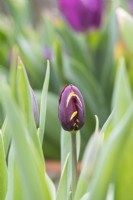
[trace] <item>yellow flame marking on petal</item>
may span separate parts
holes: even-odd
[[[76,119],[77,123],[79,123],[79,121],[80,120]]]
[[[73,126],[78,128],[79,127],[75,122]]]
[[[73,92],[71,92],[68,97],[66,103],[66,107],[68,107],[68,105],[70,101],[70,100],[72,97],[76,97],[78,100],[82,108],[82,103],[78,95],[77,95]]]
[[[78,112],[77,111],[73,112],[73,113],[70,118],[70,121],[76,116]]]

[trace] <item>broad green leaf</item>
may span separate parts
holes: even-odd
[[[99,200],[104,198],[105,197],[110,180],[113,175],[113,171],[115,167],[115,163],[117,166],[117,159],[118,155],[120,152],[123,145],[131,132],[131,129],[132,125],[130,117],[132,118],[133,111],[132,108],[132,104],[130,108],[129,105],[131,104],[132,98],[131,91],[127,76],[123,59],[121,59],[120,62],[117,74],[116,79],[115,87],[113,95],[113,111],[107,123],[104,127],[103,130],[109,132],[110,132],[102,151],[101,156],[98,161],[99,162],[97,167],[96,168],[96,172],[92,181],[92,186],[91,184],[92,189],[90,193],[90,199],[92,199]],[[99,187],[96,194],[94,191],[94,187],[97,188],[98,181],[99,183]],[[103,181],[101,183],[99,182],[101,177]],[[115,125],[116,127],[112,126]]]
[[[25,199],[24,196],[23,190],[22,183],[20,179],[20,176],[17,163],[15,159],[15,157],[14,152],[15,154],[13,147],[13,145],[11,145],[11,146],[8,158],[8,188],[6,196],[6,200],[19,200],[17,199],[21,200]]]
[[[89,198],[89,193],[87,193],[79,200],[88,200]]]
[[[56,189],[54,184],[47,174],[46,175],[47,184],[48,184],[50,189],[51,195],[52,200],[55,200],[56,198]]]
[[[94,132],[95,134],[99,132],[99,120],[97,115],[95,115],[96,124],[95,127],[95,131]]]
[[[127,138],[128,138],[131,133],[132,127],[133,108],[133,104],[131,104],[126,112],[124,116],[121,120],[113,130],[110,136],[106,142],[103,147],[100,155],[98,161],[97,159],[96,167],[92,181],[90,186],[91,188],[90,192],[90,196],[89,200],[101,200],[105,199],[105,198],[109,184],[113,175],[113,172],[115,172],[115,165],[117,165],[118,157],[121,153],[121,150],[123,147]]]
[[[28,129],[30,134],[32,134],[32,138],[34,143],[35,143],[43,161],[43,156],[42,151],[40,151],[41,148],[39,139],[38,139],[36,127],[35,122],[33,110],[33,102],[32,89],[29,83],[29,81],[26,72],[25,68],[20,58],[18,58],[18,62],[17,77],[17,91],[19,103],[22,110],[24,114]]]
[[[62,171],[65,164],[66,159],[69,154],[70,154],[70,160],[68,164],[67,177],[69,177],[67,181],[67,188],[71,189],[70,188],[70,187],[72,180],[72,163],[71,148],[71,134],[63,129],[61,129],[61,170],[62,168],[61,172]]]
[[[114,111],[113,114],[113,121],[116,125],[119,121],[124,115],[128,107],[132,101],[132,95],[130,86],[127,73],[126,70],[125,63],[123,58],[121,58],[118,67],[118,71],[116,77],[115,85],[113,95],[112,106]]]
[[[104,134],[104,139],[108,138],[108,137],[112,131],[113,127],[113,111],[109,116],[102,128],[100,132]]]
[[[18,99],[23,112],[24,113],[28,128],[31,134],[33,134],[34,138],[35,141],[36,139],[36,135],[35,137],[36,131],[35,122],[34,118],[33,109],[33,105],[32,98],[31,89],[28,78],[26,73],[25,68],[20,58],[18,58],[18,62],[17,75],[17,87]]]
[[[40,151],[38,146],[36,147],[31,136],[26,129],[26,124],[21,111],[16,104],[11,96],[11,93],[9,89],[6,85],[3,85],[0,91],[0,96],[1,96],[4,109],[7,115],[7,117],[10,133],[12,136],[13,140],[13,144],[18,165],[18,167],[22,183],[24,188],[24,192],[25,198],[26,200],[33,199],[31,200],[44,199],[52,199],[52,195],[50,190],[49,185],[45,176],[45,172],[44,163],[40,154]]]
[[[108,118],[108,119],[104,125],[101,131],[102,132],[105,134],[105,138],[109,138],[108,137],[112,131],[113,127],[113,125],[117,124],[121,118],[122,118],[126,111],[128,107],[132,100],[132,95],[130,86],[127,73],[126,71],[124,59],[122,58],[121,57],[118,67],[118,69],[115,82],[115,86],[114,88],[112,104],[113,110],[111,114]]]
[[[8,79],[8,71],[4,66],[0,65],[0,79],[3,80],[7,81]]]
[[[16,85],[17,79],[16,81],[17,77],[17,60],[19,52],[18,47],[16,46],[14,46],[11,51],[11,59],[10,63],[11,61],[10,66],[10,75],[9,73],[10,77],[10,82],[13,94],[16,99],[17,95],[17,93],[16,95],[17,91],[17,83]]]
[[[63,200],[61,199],[65,200],[68,200],[70,187],[68,179],[70,178],[68,175],[69,167],[70,157],[70,153],[69,153],[66,158],[63,168],[59,184],[57,192],[56,200]]]
[[[61,129],[61,168],[63,169],[64,164],[67,156],[70,152],[71,154],[71,137],[70,133],[66,131],[63,129]]]
[[[39,134],[40,138],[42,144],[43,142],[43,140],[45,128],[46,115],[47,101],[47,96],[49,83],[50,73],[50,64],[48,60],[47,62],[47,69],[44,83],[42,91],[41,99],[40,112],[40,119],[39,124],[40,132]]]
[[[126,142],[125,141],[124,147],[121,151],[120,161],[118,165],[116,178],[115,185],[115,200],[132,200],[133,198],[133,192],[132,188],[133,182],[133,169],[132,171],[133,163],[133,129],[130,131],[132,132],[130,136]]]
[[[86,146],[85,152],[83,156],[82,164],[82,168],[80,176],[78,182],[76,192],[74,198],[74,200],[80,200],[81,197],[86,193],[87,193],[89,185],[90,185],[91,180],[93,176],[94,171],[97,159],[102,145],[103,139],[103,134],[98,132],[94,132],[96,133],[92,135],[92,136],[88,143],[87,148]]]
[[[6,159],[5,155],[4,148],[3,140],[1,130],[0,132],[0,198],[1,200],[5,200],[5,198],[7,190],[7,185],[8,181],[7,172]]]
[[[11,136],[8,129],[7,124],[7,119],[5,119],[4,123],[3,123],[1,131],[2,133],[4,147],[5,155],[6,158],[7,156],[7,155],[9,148],[11,140]]]
[[[133,42],[132,38],[133,32],[133,17],[124,10],[122,8],[118,8],[116,11],[117,16],[119,25],[120,32],[123,39],[130,51],[133,53]]]

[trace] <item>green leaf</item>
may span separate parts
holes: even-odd
[[[18,62],[17,77],[17,87],[18,99],[23,112],[24,113],[28,128],[31,134],[33,134],[35,141],[36,139],[36,130],[34,117],[33,110],[33,105],[32,98],[31,89],[28,78],[26,73],[25,68],[20,58],[18,58]]]
[[[113,116],[113,121],[116,125],[119,121],[124,115],[128,107],[132,101],[132,95],[130,86],[126,69],[125,64],[125,62],[123,58],[121,58],[118,67],[118,71],[116,77],[115,85],[113,95],[112,106],[114,111]]]
[[[38,138],[37,133],[35,122],[34,114],[33,109],[33,102],[32,89],[29,83],[29,81],[26,72],[25,68],[20,58],[18,58],[18,62],[17,77],[17,91],[19,103],[22,110],[24,114],[28,129],[30,134],[32,134],[32,137],[33,141],[36,145],[39,152],[43,159],[43,155],[41,150],[40,152],[41,145],[40,147],[40,142]]]
[[[40,112],[40,118],[39,125],[40,131],[39,135],[41,142],[42,144],[43,142],[43,140],[45,128],[46,115],[47,101],[47,96],[49,83],[50,73],[50,64],[48,60],[47,62],[47,69],[44,83],[42,91],[41,99]]]
[[[70,153],[69,153],[66,158],[62,172],[58,188],[57,193],[56,200],[63,200],[61,199],[65,200],[68,200],[70,187],[68,179],[70,178],[68,175],[69,167],[70,157]]]
[[[4,150],[4,146],[3,141],[2,134],[0,131],[0,198],[1,200],[5,200],[5,198],[7,190],[7,183],[8,181],[7,172],[6,159]]]
[[[50,191],[52,195],[51,196],[52,200],[55,200],[56,198],[56,189],[54,184],[47,174],[46,175],[47,184],[49,185]]]
[[[13,147],[13,145],[11,145],[11,146],[8,159],[8,188],[6,196],[6,200],[22,200],[24,199],[24,195],[22,185],[22,183],[20,179],[20,176],[17,163],[15,159],[15,155],[14,155],[15,153]]]
[[[16,99],[17,97],[17,93],[16,95],[17,91],[17,83],[16,85],[17,79],[17,62],[19,51],[17,46],[13,46],[12,50],[11,51],[11,59],[10,63],[11,61],[10,66],[10,75],[9,73],[10,77],[10,82],[13,94]]]
[[[89,193],[87,193],[79,200],[88,200],[89,198]]]
[[[124,58],[121,58],[119,62],[118,69],[116,76],[115,85],[112,100],[112,106],[113,110],[108,119],[104,125],[101,131],[102,132],[105,134],[105,138],[109,138],[108,137],[112,131],[114,125],[118,125],[117,124],[123,116],[125,113],[128,107],[132,101],[132,96],[131,89],[128,78],[127,72],[126,70]]]
[[[133,196],[133,192],[132,188],[133,182],[133,172],[132,168],[133,164],[133,134],[132,132],[129,138],[128,136],[128,140],[129,141],[125,142],[124,147],[121,151],[120,161],[119,161],[117,170],[115,185],[115,200],[124,200],[129,199],[127,200],[132,200]]]
[[[9,148],[11,140],[11,134],[10,136],[9,131],[7,125],[7,119],[5,119],[4,123],[3,123],[1,131],[2,133],[4,147],[5,157],[7,157],[7,155]]]
[[[118,164],[117,165],[119,155],[123,154],[122,153],[121,150],[126,141],[130,135],[132,131],[132,124],[131,119],[133,115],[133,113],[132,96],[130,87],[128,79],[126,72],[124,61],[125,60],[121,59],[120,62],[116,78],[115,86],[113,96],[113,101],[112,103],[113,107],[113,111],[111,115],[103,129],[105,131],[107,131],[108,136],[102,150],[101,155],[98,160],[94,176],[92,181],[90,195],[90,200],[101,200],[105,198],[109,184],[113,175],[114,172],[115,174],[115,169]],[[97,192],[95,192],[95,188],[97,188]],[[102,182],[99,181],[102,179]]]
[[[70,154],[70,160],[68,165],[67,176],[68,177],[69,177],[67,181],[67,186],[70,190],[70,187],[72,179],[72,162],[71,147],[71,133],[66,131],[63,129],[61,129],[61,167],[63,170],[63,166],[64,167],[67,156]],[[77,150],[77,160],[78,160],[80,152],[80,131],[76,132],[78,133],[74,133],[76,134]]]
[[[100,150],[102,145],[103,139],[103,134],[98,132],[94,132],[96,133],[92,135],[90,140],[89,141],[85,150],[85,151],[82,162],[82,168],[80,176],[78,182],[76,192],[74,198],[74,200],[80,200],[81,197],[86,193],[87,193],[94,171],[97,159],[99,155]]]
[[[67,156],[70,152],[71,154],[71,137],[70,133],[66,131],[63,129],[61,129],[61,168],[63,169],[64,164]]]
[[[52,199],[52,195],[50,190],[49,185],[45,176],[45,172],[44,161],[40,153],[39,147],[35,145],[31,136],[26,128],[26,124],[21,111],[11,96],[11,92],[8,87],[9,86],[3,85],[0,91],[0,96],[2,99],[2,101],[7,117],[10,133],[12,136],[14,149],[15,151],[15,159],[17,159],[18,166],[21,179],[24,189],[24,193],[25,197],[26,200],[33,199],[31,200],[44,199]]]
[[[117,167],[117,164],[118,158],[121,153],[121,150],[123,147],[127,138],[128,138],[131,133],[132,128],[133,128],[132,124],[133,112],[133,104],[131,104],[126,112],[124,116],[121,120],[113,130],[108,139],[104,145],[101,153],[98,160],[97,159],[96,167],[92,181],[90,186],[91,188],[90,192],[90,196],[89,200],[101,200],[105,199],[105,198],[109,184],[113,175],[114,172],[115,174],[115,164]]]
[[[103,133],[104,133],[104,139],[106,140],[112,131],[113,127],[113,112],[112,112],[107,119],[100,132]]]
[[[63,129],[61,129],[61,168],[63,171],[63,167],[64,167],[67,156],[70,154],[70,161],[68,165],[67,176],[68,177],[69,177],[67,181],[67,186],[69,189],[71,184],[72,178],[71,178],[72,176],[72,168],[71,170],[72,166],[72,162],[71,147],[71,134]]]

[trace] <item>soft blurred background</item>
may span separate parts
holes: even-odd
[[[44,141],[44,154],[47,159],[60,159],[60,125],[58,119],[58,101],[60,92],[65,84],[74,84],[79,88],[85,100],[86,110],[86,121],[85,125],[81,131],[82,142],[81,151],[81,156],[87,142],[95,127],[95,115],[98,116],[101,128],[111,112],[111,105],[112,93],[117,66],[118,61],[121,56],[125,57],[131,86],[133,89],[133,66],[132,64],[133,58],[132,54],[133,50],[128,41],[128,35],[120,33],[121,27],[116,18],[116,7],[121,6],[131,14],[133,13],[133,1],[104,0],[102,8],[94,13],[92,13],[93,17],[99,12],[99,22],[92,20],[87,30],[78,30],[70,23],[71,19],[67,20],[66,7],[64,11],[61,5],[58,4],[62,1],[56,0],[0,0],[0,79],[5,79],[9,80],[11,67],[16,63],[17,57],[19,54],[26,67],[30,82],[32,87],[35,91],[39,104],[41,91],[45,75],[46,65],[46,60],[49,59],[51,64],[51,73],[47,107],[46,126],[46,131]],[[2,124],[4,117],[1,109],[0,124]],[[85,19],[83,15],[83,23]]]

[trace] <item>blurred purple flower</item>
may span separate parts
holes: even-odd
[[[52,49],[48,47],[45,47],[43,50],[43,55],[45,58],[46,59],[50,60],[52,57]]]
[[[75,131],[81,129],[81,128],[84,124],[85,118],[85,107],[83,98],[80,92],[77,87],[76,87],[72,85],[68,85],[70,86],[65,86],[62,91],[60,96],[59,103],[58,116],[60,121],[63,128],[64,129],[68,131]]]
[[[129,0],[127,1],[128,3],[129,9],[131,12],[132,15],[133,13],[133,0]]]
[[[59,7],[59,8],[62,13],[62,14],[74,30],[78,32],[82,32],[86,31],[91,28],[96,28],[100,27],[103,10],[104,5],[103,0],[57,0]]]

